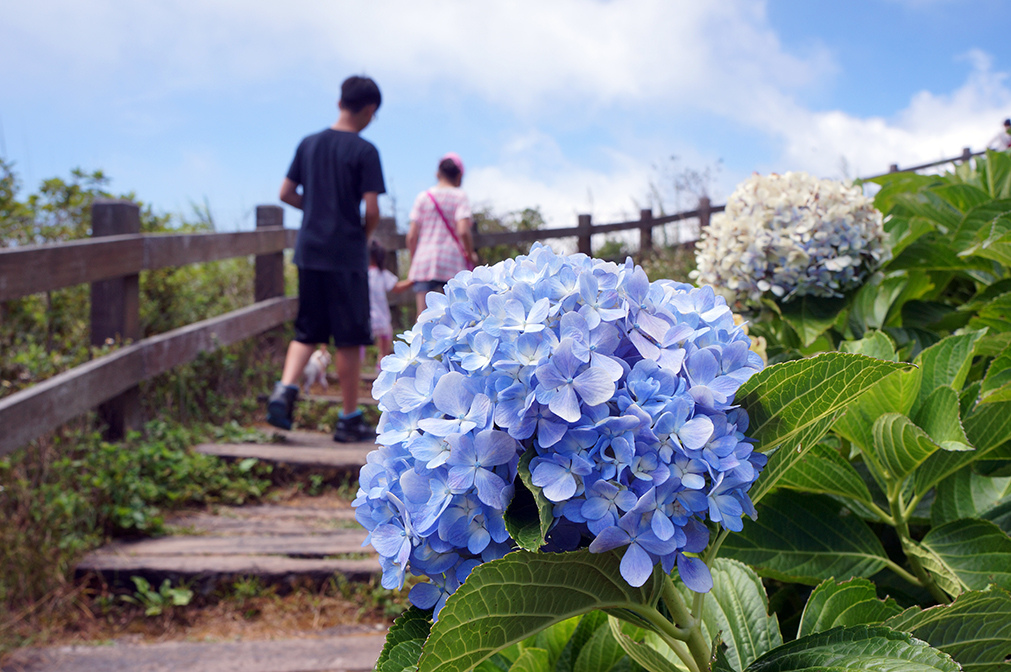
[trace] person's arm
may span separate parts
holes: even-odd
[[[472,230],[472,221],[470,217],[456,221],[456,227],[458,236],[469,260],[476,266],[478,262],[478,257],[474,248]]]
[[[367,239],[371,237],[378,225],[380,217],[380,213],[378,203],[378,192],[365,192],[363,196],[365,203],[365,233]]]
[[[406,237],[407,248],[411,255],[412,259],[415,255],[420,233],[418,222],[415,220],[411,220],[409,230]]]
[[[292,179],[285,177],[282,183],[279,197],[281,201],[298,209],[302,209],[302,194],[298,193],[297,189],[297,185]]]

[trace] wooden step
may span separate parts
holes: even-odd
[[[343,404],[343,399],[341,395],[336,393],[333,394],[329,393],[315,394],[311,393],[307,395],[301,395],[300,399],[321,403],[335,405],[339,405]],[[359,405],[377,406],[379,402],[371,396],[371,388],[361,392],[357,401]]]
[[[214,443],[200,444],[194,447],[196,451],[205,454],[238,459],[254,458],[274,463],[311,467],[331,468],[342,470],[358,470],[365,464],[367,454],[377,447],[372,443],[343,443],[335,442],[330,435],[316,432],[296,431],[277,431],[275,435],[280,441],[269,444],[243,443],[236,444]]]
[[[313,534],[269,534],[260,532],[247,534],[181,536],[171,536],[132,542],[119,542],[107,545],[102,550],[103,554],[138,558],[158,556],[199,555],[276,555],[298,558],[324,558],[372,551],[371,547],[363,548],[362,543],[366,537],[366,531],[360,528]]]
[[[100,575],[109,584],[132,587],[131,576],[141,576],[157,587],[165,578],[175,583],[186,582],[201,593],[208,594],[218,585],[256,576],[264,585],[291,585],[308,582],[319,586],[339,573],[351,581],[367,581],[381,572],[377,559],[332,559],[296,558],[268,555],[229,555],[137,556],[121,555],[99,551],[85,557],[76,567],[76,577],[82,578],[90,574]]]
[[[205,512],[185,514],[173,517],[166,523],[170,528],[180,530],[185,534],[210,534],[220,536],[262,534],[282,534],[301,535],[332,531],[338,529],[362,529],[354,516],[354,510],[350,508],[328,509],[271,505],[258,505],[223,509],[214,514]]]

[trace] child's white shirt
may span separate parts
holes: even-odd
[[[388,270],[369,265],[368,272],[371,327],[374,338],[383,335],[392,336],[391,314],[387,298],[387,292],[391,291],[398,281],[398,277]]]

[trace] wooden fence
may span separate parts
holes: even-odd
[[[293,248],[297,231],[283,228],[283,210],[277,206],[257,206],[255,232],[191,234],[140,234],[139,207],[126,201],[99,200],[92,206],[92,239],[0,250],[0,302],[84,283],[91,283],[91,343],[99,347],[109,339],[128,343],[123,347],[0,400],[0,456],[8,453],[96,406],[112,440],[140,426],[139,383],[195,359],[200,354],[253,336],[294,319],[298,298],[284,296],[284,249]],[[254,305],[146,339],[140,339],[139,272],[250,255],[255,255]],[[476,235],[475,246],[481,247],[575,236],[579,251],[590,254],[592,235],[627,230],[639,230],[641,250],[652,250],[652,227],[696,217],[705,226],[711,213],[723,210],[703,198],[695,210],[657,218],[644,209],[637,220],[593,226],[589,215],[579,215],[577,227]],[[384,219],[376,235],[387,249],[405,249],[405,235],[396,233],[393,219]]]
[[[96,406],[113,439],[140,423],[139,383],[194,359],[200,354],[253,336],[294,319],[298,298],[284,296],[284,249],[293,248],[297,231],[283,228],[283,208],[269,205],[256,207],[256,230],[248,232],[195,234],[140,234],[139,207],[126,201],[99,200],[92,206],[92,239],[0,250],[0,302],[83,283],[91,283],[91,344],[100,346],[108,339],[126,341],[128,345],[0,400],[0,456],[10,452]],[[140,339],[139,302],[139,272],[255,254],[254,305],[146,339]],[[723,205],[714,206],[703,196],[694,210],[655,218],[650,210],[641,210],[638,220],[594,225],[590,215],[579,215],[576,227],[475,235],[476,248],[559,238],[576,238],[578,252],[592,254],[592,235],[638,230],[640,254],[653,250],[653,228],[675,222],[697,218],[700,229],[708,225],[711,214],[725,210]],[[405,235],[396,233],[394,221],[382,220],[377,237],[388,250],[405,249]],[[960,156],[904,169],[892,164],[890,172],[914,171],[978,156],[966,148]]]
[[[140,234],[139,207],[126,201],[98,200],[92,207],[93,239],[0,250],[0,302],[83,283],[91,283],[91,344],[100,346],[108,339],[126,341],[130,344],[0,400],[0,456],[10,452],[96,406],[113,439],[140,424],[139,383],[219,347],[248,338],[292,319],[297,309],[297,298],[284,296],[284,249],[293,247],[296,231],[283,229],[283,209],[277,206],[258,206],[255,232],[195,234]],[[257,255],[253,305],[146,339],[140,339],[139,302],[139,272],[248,255]]]

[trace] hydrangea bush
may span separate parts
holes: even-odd
[[[714,217],[711,225],[703,232],[696,251],[697,268],[692,275],[699,283],[712,285],[729,300],[754,305],[765,295],[787,300],[799,296],[837,297],[856,287],[889,256],[880,214],[859,188],[831,180],[816,178],[801,171],[783,174],[753,175],[738,186],[728,201],[724,213]]]
[[[355,513],[380,557],[385,588],[401,587],[408,573],[429,578],[411,588],[410,599],[417,607],[439,609],[478,564],[501,557],[518,546],[509,533],[510,506],[521,488],[539,492],[550,504],[552,520],[542,551],[566,551],[588,546],[591,553],[623,548],[619,573],[632,587],[644,584],[658,562],[668,574],[676,568],[687,587],[703,593],[713,585],[709,570],[697,555],[709,544],[709,521],[740,531],[744,514],[755,515],[747,492],[767,460],[747,439],[748,415],[733,404],[737,388],[764,366],[724,300],[711,289],[665,280],[653,282],[630,259],[622,266],[581,255],[562,256],[536,243],[528,255],[460,274],[446,285],[445,294],[428,294],[428,307],[385,359],[372,391],[382,411],[377,444],[361,471]]]

